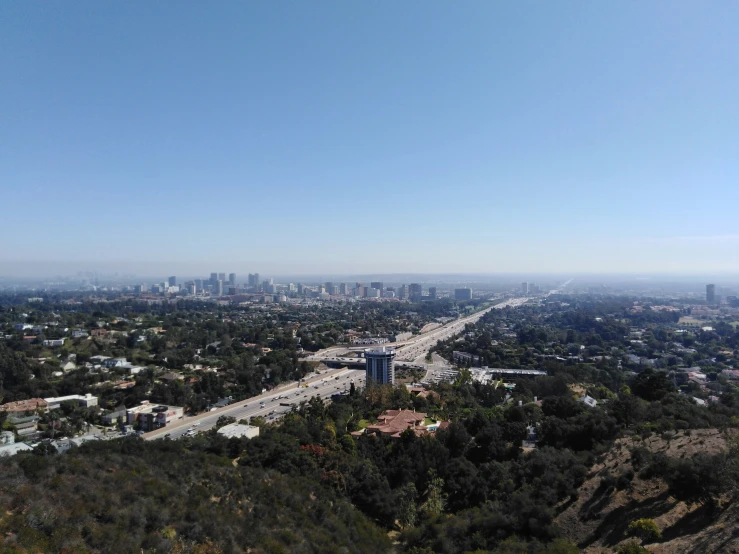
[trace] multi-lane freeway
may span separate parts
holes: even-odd
[[[349,390],[352,381],[357,386],[364,386],[365,371],[361,370],[341,369],[312,379],[300,384],[296,383],[287,384],[279,389],[217,410],[171,422],[166,427],[144,434],[143,438],[147,440],[166,438],[176,439],[188,434],[193,435],[213,428],[221,416],[234,417],[237,421],[259,416],[272,420],[279,418],[292,409],[292,404],[296,405],[315,396],[326,399],[337,393],[343,393]],[[426,333],[392,344],[397,353],[396,360],[400,362],[406,361],[415,366],[423,367],[423,359],[428,351],[440,340],[445,340],[462,332],[468,323],[474,323],[491,310],[519,306],[527,302],[528,298],[514,298],[446,324]],[[306,359],[317,361],[335,361],[340,362],[346,359],[336,355],[341,352],[352,351],[360,352],[368,347],[358,347],[336,346],[315,353]],[[427,379],[448,369],[443,359],[435,355],[433,363],[425,366]],[[552,289],[549,294],[559,291]]]
[[[281,417],[292,409],[292,406],[283,404],[298,404],[313,397],[328,399],[334,394],[348,392],[353,381],[356,386],[364,386],[365,371],[358,370],[341,370],[319,376],[298,386],[293,384],[285,388],[254,397],[217,410],[173,421],[163,428],[144,434],[142,438],[149,440],[166,438],[177,439],[189,434],[193,435],[213,428],[221,416],[233,417],[238,421],[243,419],[248,420],[252,417],[260,416],[270,421]]]

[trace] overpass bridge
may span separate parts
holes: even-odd
[[[347,367],[357,369],[364,369],[366,364],[366,359],[363,357],[336,357],[324,357],[320,358],[320,361],[327,366],[332,368]],[[420,369],[426,369],[426,366],[417,363],[400,361],[396,360],[394,364],[395,368]]]

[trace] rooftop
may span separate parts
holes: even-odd
[[[41,398],[34,398],[32,399],[24,400],[6,403],[7,404],[0,405],[0,411],[11,413],[15,413],[29,411],[33,411],[37,409],[47,410],[47,402]]]
[[[399,437],[402,432],[409,428],[416,430],[426,431],[426,427],[422,425],[426,415],[425,413],[415,412],[408,410],[387,410],[377,418],[379,423],[367,426],[367,431],[372,431],[387,435],[394,437]]]

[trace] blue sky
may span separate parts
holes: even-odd
[[[216,264],[242,271],[508,272],[512,271],[739,272],[739,2],[436,2],[393,2],[5,2],[0,8],[0,183],[4,235],[0,245],[0,275],[30,267],[114,267],[142,272],[153,266],[206,272]]]

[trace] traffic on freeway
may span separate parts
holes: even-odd
[[[365,372],[361,370],[343,370],[287,390],[272,392],[248,399],[232,406],[178,420],[165,427],[142,435],[145,440],[165,439],[178,439],[184,436],[192,436],[212,429],[221,416],[234,417],[237,421],[259,416],[263,417],[268,421],[276,420],[304,401],[308,401],[312,397],[319,397],[325,400],[336,394],[344,394],[349,392],[352,382],[358,387],[364,386]]]

